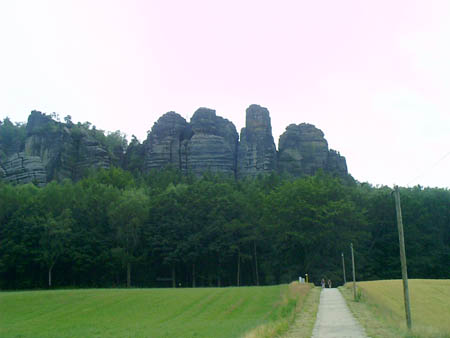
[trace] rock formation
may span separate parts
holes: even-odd
[[[108,151],[85,129],[72,124],[64,124],[55,121],[49,116],[33,110],[28,120],[27,127],[27,134],[24,153],[28,156],[36,156],[40,158],[45,168],[47,175],[47,180],[68,178],[73,179],[78,179],[82,177],[89,168],[109,168],[111,161]]]
[[[75,165],[73,169],[76,174],[74,179],[78,179],[82,177],[87,170],[92,169],[101,169],[99,168],[108,169],[111,165],[111,159],[110,155],[106,149],[95,139],[89,135],[85,130],[78,142],[72,145],[73,154],[76,156]]]
[[[3,171],[3,178],[5,182],[18,184],[33,183],[39,186],[45,185],[47,181],[47,177],[44,166],[39,156],[29,156],[22,152],[12,155],[6,162],[2,164],[0,171]]]
[[[280,172],[284,172],[296,177],[307,175],[314,175],[320,169],[334,174],[343,175],[347,175],[346,160],[333,150],[329,151],[327,142],[322,131],[311,124],[302,123],[298,125],[292,124],[287,127],[285,132],[280,137],[279,142],[278,167]]]
[[[180,148],[188,128],[188,125],[185,119],[178,114],[172,111],[165,114],[153,125],[152,129],[147,138],[146,157],[146,168],[149,169],[162,168],[170,165],[179,168],[181,167]]]
[[[315,174],[319,169],[343,177],[348,176],[346,161],[337,151],[329,150],[327,142],[322,131],[310,124],[289,125],[279,139],[279,147],[277,152],[272,134],[271,120],[267,109],[258,105],[250,105],[246,111],[246,125],[241,131],[240,138],[233,123],[217,115],[214,109],[200,108],[194,113],[189,123],[177,113],[169,112],[160,117],[154,124],[145,142],[141,144],[134,136],[125,153],[123,149],[126,145],[119,131],[106,135],[88,124],[73,124],[69,117],[62,123],[45,114],[35,111],[30,114],[26,127],[18,135],[14,150],[8,142],[3,141],[8,133],[0,137],[0,146],[3,162],[0,166],[0,178],[8,182],[35,182],[41,185],[54,179],[60,180],[66,178],[76,180],[82,178],[90,168],[108,168],[112,165],[119,165],[126,170],[136,171],[158,169],[171,166],[185,173],[200,175],[208,171],[227,175],[238,178],[252,177],[273,172],[287,173],[295,177]]]
[[[225,173],[223,174],[235,176],[236,172],[236,165],[238,138],[238,134],[233,123],[221,117],[217,116],[215,110],[204,108],[199,108],[192,117],[190,122],[191,132],[189,133],[192,137],[183,139],[183,145],[181,151],[181,170],[198,175],[207,171]]]
[[[337,175],[337,176],[344,177],[349,174],[348,173],[347,166],[345,157],[341,156],[337,151],[330,149],[329,153],[328,154],[327,164],[325,169],[326,171]]]
[[[276,170],[277,153],[272,133],[271,121],[268,110],[258,105],[253,104],[248,107],[246,111],[246,127],[241,130],[237,163],[238,163],[238,177],[254,177],[260,174],[264,174]]]
[[[206,108],[199,108],[194,114],[189,124],[179,115],[174,112],[166,113],[155,123],[145,142],[146,146],[146,169],[162,168],[169,165],[179,169],[183,172],[199,175],[207,171],[215,172],[233,175],[238,178],[253,177],[275,171],[287,173],[295,177],[315,174],[319,169],[343,177],[347,175],[346,161],[338,152],[328,149],[328,144],[322,131],[310,124],[291,125],[286,128],[286,132],[280,136],[278,153],[273,138],[269,111],[265,108],[258,105],[250,105],[246,111],[246,126],[242,129],[239,141],[235,126],[231,122],[216,115],[214,110]]]
[[[192,117],[190,123],[174,112],[169,112],[163,115],[154,125],[146,141],[146,166],[148,170],[171,166],[179,169],[184,172],[199,175],[207,171],[235,175],[236,169],[236,157],[238,137],[235,126],[231,122],[216,115],[215,109],[199,108]]]

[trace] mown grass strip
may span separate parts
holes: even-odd
[[[321,288],[313,287],[308,294],[302,306],[298,309],[296,317],[294,324],[290,327],[288,332],[282,338],[307,338],[311,337],[314,327],[317,315],[320,300],[320,296]]]
[[[283,290],[284,292],[281,297],[281,301],[275,307],[269,318],[269,322],[263,324],[248,332],[244,336],[244,338],[271,338],[280,336],[287,333],[287,332],[293,323],[298,313],[301,312],[304,307],[305,301],[311,289],[311,284],[300,284],[297,282],[292,282],[287,289]]]

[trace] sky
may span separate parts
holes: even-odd
[[[218,115],[231,120],[239,130],[245,126],[245,110],[252,103],[269,108],[275,143],[290,123],[311,123],[323,131],[330,147],[346,157],[349,172],[359,181],[379,185],[450,187],[450,0],[382,0],[372,1],[350,0],[275,0],[188,0],[56,0],[0,0],[0,119],[7,117],[16,122],[25,122],[31,110],[60,114],[61,119],[70,114],[74,122],[90,122],[99,129],[110,131],[120,130],[130,137],[134,134],[142,141],[160,116],[172,109],[188,120],[198,107],[214,108]]]

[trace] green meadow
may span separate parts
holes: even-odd
[[[407,333],[406,326],[402,280],[389,280],[362,282],[357,282],[360,298],[359,302],[353,302],[351,294],[351,283],[346,284],[347,288],[341,290],[346,298],[350,307],[355,315],[365,327],[371,337],[387,337],[391,335],[395,337],[403,336],[408,337],[450,337],[450,280],[438,280],[410,279],[408,283],[409,287],[413,330]],[[390,334],[384,330],[390,330]]]
[[[255,328],[291,315],[294,311],[299,298],[298,293],[293,295],[288,285],[259,287],[175,289],[99,289],[9,292],[0,292],[0,337],[218,337],[239,337]],[[309,289],[308,285],[300,288],[303,297]]]

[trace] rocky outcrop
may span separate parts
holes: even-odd
[[[35,182],[43,184],[54,179],[61,180],[67,178],[75,180],[82,178],[90,168],[108,168],[113,165],[135,172],[159,169],[169,166],[176,168],[185,173],[200,175],[208,171],[227,175],[239,178],[252,177],[273,172],[286,173],[295,177],[315,174],[319,169],[343,177],[348,176],[345,158],[336,151],[328,149],[328,144],[322,131],[310,124],[289,125],[279,139],[279,148],[277,152],[272,134],[271,119],[267,109],[258,105],[250,105],[246,111],[246,126],[241,130],[240,139],[233,123],[217,115],[215,110],[200,107],[194,114],[189,123],[176,112],[167,112],[155,122],[145,142],[141,144],[134,136],[125,153],[126,141],[120,131],[106,134],[102,131],[90,127],[89,122],[73,124],[69,115],[65,120],[66,124],[53,119],[56,115],[49,116],[34,110],[30,115],[25,130],[23,125],[14,132],[14,124],[3,125],[9,128],[0,135],[0,154],[2,161],[0,165],[0,177],[9,182]],[[12,134],[16,135],[17,142],[10,142]],[[8,158],[12,154],[17,157]]]
[[[325,169],[326,171],[337,175],[337,176],[344,177],[348,175],[348,173],[346,161],[345,157],[341,156],[340,153],[334,150],[330,149],[328,156],[327,163]]]
[[[184,139],[191,136],[188,125],[185,119],[175,112],[168,112],[158,119],[153,126],[151,131],[148,136],[146,143],[146,168],[150,170],[151,169],[162,168],[168,166],[172,166],[181,169],[181,159],[180,154],[181,144]]]
[[[192,173],[198,175],[207,171],[225,173],[223,174],[235,176],[236,172],[237,147],[238,143],[238,134],[233,123],[221,117],[217,116],[215,110],[204,108],[199,108],[192,117],[190,123],[190,130],[186,138],[182,141],[181,158],[181,169],[185,172]]]
[[[55,121],[49,116],[41,113],[37,111],[33,111],[30,115],[28,119],[26,131],[27,135],[25,142],[25,146],[24,153],[29,156],[35,156],[40,158],[44,166],[47,176],[47,180],[56,179],[63,179],[71,176],[71,168],[65,165],[63,153],[70,139],[69,132],[63,128],[62,124]]]
[[[238,168],[237,172],[239,178],[246,177],[254,177],[260,174],[268,173],[276,170],[277,158],[277,154],[272,132],[271,122],[269,112],[266,108],[253,104],[248,107],[246,111],[246,127],[241,129],[237,163]]]
[[[21,184],[29,183],[33,183],[39,186],[45,185],[47,181],[47,177],[44,166],[39,156],[29,156],[22,152],[15,154],[8,158],[8,160],[2,164],[2,168],[0,169],[3,173],[3,180],[8,183]]]
[[[280,136],[278,153],[273,138],[269,111],[265,108],[258,105],[250,105],[246,111],[246,127],[241,129],[240,142],[234,124],[221,117],[217,116],[215,110],[200,107],[194,114],[189,123],[179,115],[174,112],[166,113],[155,123],[145,142],[146,169],[163,168],[167,166],[172,166],[179,169],[183,172],[199,175],[207,171],[232,175],[238,178],[253,177],[275,171],[287,173],[295,177],[314,174],[320,169],[341,176],[347,175],[347,170],[345,158],[335,151],[328,149],[328,144],[322,131],[310,124],[303,123],[299,125],[292,124],[286,128],[286,132]]]
[[[109,153],[97,140],[92,137],[84,130],[81,137],[78,142],[77,142],[72,145],[72,153],[75,157],[75,165],[72,167],[75,174],[73,179],[79,179],[84,176],[87,171],[91,169],[106,169],[110,168],[111,164],[111,158]]]
[[[235,126],[229,121],[216,115],[215,109],[199,108],[192,117],[190,123],[174,112],[169,112],[163,115],[154,125],[145,142],[146,154],[145,166],[147,170],[163,168],[169,166],[177,168],[184,172],[199,175],[207,171],[236,175],[236,159],[238,136]]]
[[[45,168],[47,176],[47,180],[68,178],[76,180],[80,178],[91,168],[109,168],[111,163],[109,154],[105,147],[89,133],[87,129],[71,124],[67,124],[56,122],[49,116],[33,110],[28,120],[27,127],[27,135],[25,143],[25,154],[29,156],[36,156],[40,158]]]
[[[307,175],[314,175],[319,169],[339,175],[347,175],[346,160],[334,151],[329,151],[327,142],[322,131],[311,124],[302,123],[298,125],[292,124],[287,127],[285,132],[280,137],[279,142],[278,165],[280,172],[284,172],[296,177]]]

